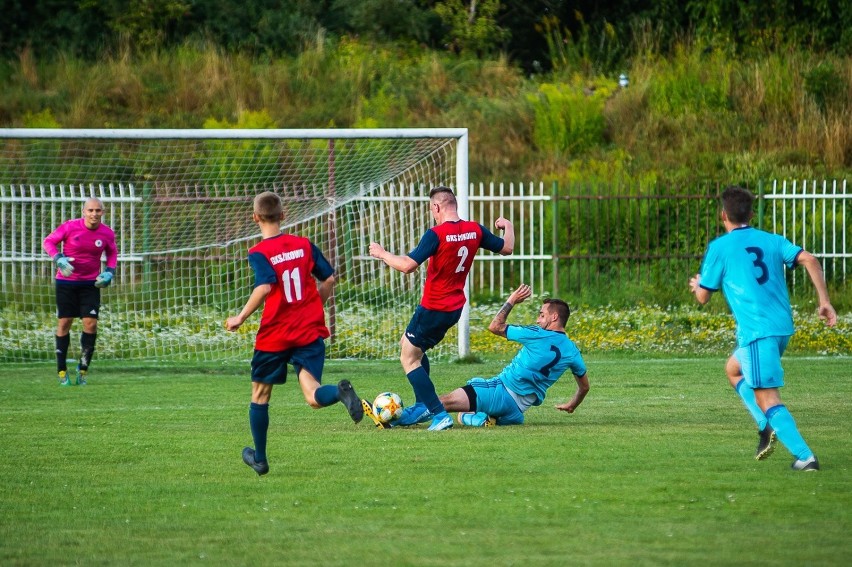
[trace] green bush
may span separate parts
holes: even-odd
[[[526,96],[532,106],[534,115],[533,139],[538,149],[551,155],[564,156],[581,154],[602,143],[605,124],[603,113],[604,103],[611,93],[615,84],[603,80],[599,82],[604,85],[594,89],[583,89],[579,76],[572,84],[558,83],[545,83],[538,86],[538,92]]]

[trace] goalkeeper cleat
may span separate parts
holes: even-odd
[[[489,427],[496,424],[496,420],[483,412],[459,412],[457,418],[458,422],[463,425],[470,427]]]
[[[269,471],[269,466],[267,461],[259,462],[255,461],[255,450],[249,447],[245,447],[242,452],[242,458],[245,464],[252,468],[259,476],[266,475]]]
[[[76,373],[76,385],[86,385],[87,383],[86,379],[88,371],[86,370],[81,370],[78,366]]]
[[[434,416],[422,402],[416,402],[416,403],[403,409],[402,414],[399,419],[390,422],[392,426],[410,426],[430,420]]]
[[[756,460],[761,460],[765,459],[771,455],[775,448],[776,442],[776,434],[772,427],[767,424],[763,430],[758,432],[759,438],[759,442],[756,450],[755,457]]]
[[[58,372],[59,384],[61,386],[71,386],[72,384],[69,377],[67,376],[67,372],[65,371],[60,371]]]
[[[355,423],[359,423],[364,418],[364,410],[360,399],[355,392],[349,380],[343,380],[338,383],[338,396],[340,400],[346,407],[352,419]]]
[[[815,455],[810,455],[812,456],[804,460],[797,459],[792,463],[791,467],[793,470],[810,472],[813,471],[818,471],[820,467],[819,463]]]
[[[435,415],[430,426],[429,425],[428,431],[440,431],[452,428],[453,426],[453,420],[451,416],[445,411],[435,414]]]
[[[361,401],[363,412],[363,414],[370,418],[374,423],[377,428],[382,429],[387,429],[392,428],[390,424],[383,423],[375,413],[370,403],[362,399]]]

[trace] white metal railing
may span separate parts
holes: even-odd
[[[823,269],[829,277],[837,275],[841,281],[845,281],[848,266],[852,261],[852,251],[849,247],[852,236],[848,216],[852,199],[846,180],[821,181],[777,180],[772,182],[771,191],[764,193],[765,206],[768,210],[765,215],[763,228],[783,235],[795,244],[801,246],[821,260]],[[793,272],[794,289],[798,282],[797,273]]]
[[[141,237],[136,234],[142,197],[133,184],[113,184],[41,185],[0,185],[0,216],[3,222],[0,244],[0,285],[10,281],[27,281],[43,272],[49,277],[53,270],[41,247],[44,237],[64,220],[78,216],[81,203],[89,196],[96,196],[109,205],[105,222],[115,230],[120,260],[131,275],[143,258],[140,249]],[[552,267],[555,247],[548,213],[553,204],[553,196],[543,182],[515,183],[492,183],[469,184],[468,217],[484,224],[491,223],[499,216],[510,218],[515,226],[516,238],[515,254],[507,257],[489,254],[479,254],[470,278],[472,290],[478,293],[501,294],[519,282],[525,282],[542,291],[551,290],[545,276]],[[852,213],[852,194],[846,180],[836,181],[773,181],[763,196],[762,228],[781,234],[820,258],[827,275],[844,282],[852,262],[852,226],[849,218]]]

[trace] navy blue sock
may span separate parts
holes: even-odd
[[[338,387],[329,384],[320,386],[314,393],[315,400],[322,408],[333,404],[339,402]]]
[[[255,462],[263,462],[267,461],[266,451],[268,424],[269,426],[268,404],[257,404],[252,402],[250,405],[249,416],[250,426],[255,448]]]
[[[444,407],[440,401],[435,389],[434,385],[422,365],[408,373],[407,377],[414,391],[416,401],[422,403],[434,414],[445,411]]]
[[[421,359],[421,365],[425,371],[427,375],[431,375],[430,367],[430,363],[428,357],[426,353],[424,353]]]

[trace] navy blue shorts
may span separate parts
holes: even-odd
[[[285,383],[287,378],[287,367],[288,363],[292,364],[297,374],[304,368],[321,384],[325,358],[325,343],[321,337],[305,346],[294,348],[279,352],[267,352],[255,350],[251,363],[251,376],[252,382],[277,385]]]
[[[98,318],[100,306],[100,289],[95,287],[93,283],[83,284],[61,284],[57,282],[55,287],[56,291],[57,318]]]
[[[405,332],[405,335],[412,344],[425,352],[439,343],[444,337],[450,328],[457,324],[462,314],[462,308],[449,312],[429,310],[418,304]]]

